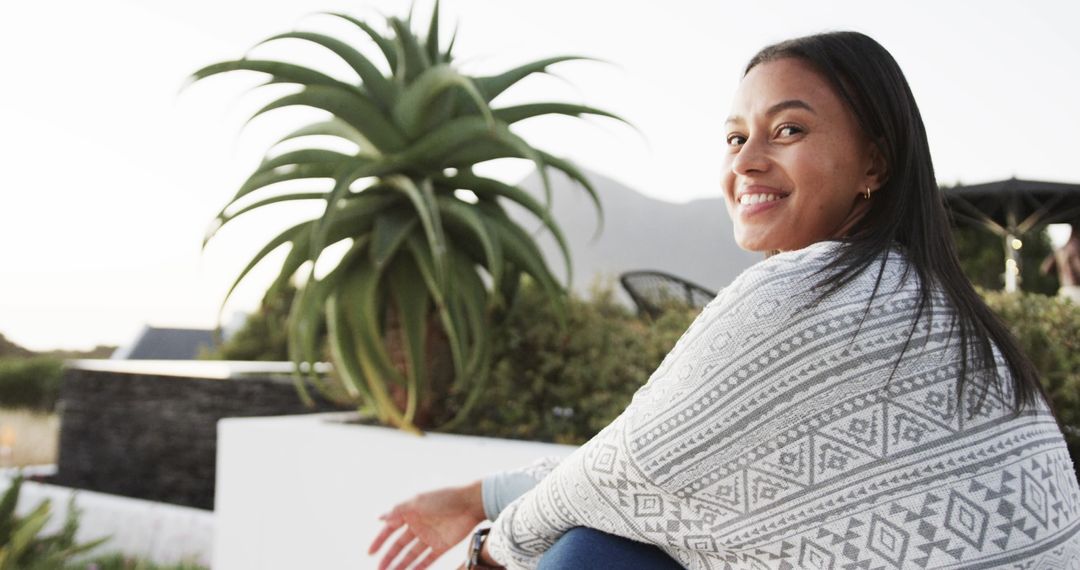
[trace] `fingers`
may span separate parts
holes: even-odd
[[[415,539],[414,534],[407,528],[385,554],[380,563],[379,570],[386,570],[401,551]]]
[[[402,518],[398,516],[393,516],[393,513],[388,513],[379,516],[378,518],[386,523],[380,533],[378,534],[369,547],[368,555],[373,555],[383,544],[396,530],[402,526],[403,522]]]
[[[427,549],[427,545],[426,545],[418,539],[412,543],[411,548],[406,553],[397,563],[394,570],[404,570]]]
[[[427,568],[437,560],[443,552],[431,551],[411,570],[423,570]],[[459,570],[465,570],[465,566],[463,563],[459,568]]]

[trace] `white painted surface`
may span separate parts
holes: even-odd
[[[210,563],[214,530],[214,513],[210,511],[28,481],[23,481],[16,512],[21,516],[33,511],[42,500],[49,499],[52,515],[43,532],[49,534],[60,530],[66,517],[70,498],[74,493],[76,506],[81,512],[76,541],[82,543],[112,534],[110,540],[93,551],[91,555],[117,551],[162,564],[192,561],[205,565]],[[0,474],[0,495],[10,486],[14,471],[8,470]],[[42,471],[37,469],[26,469],[26,474]]]
[[[241,379],[249,377],[264,378],[268,376],[280,376],[286,380],[290,380],[294,365],[290,362],[220,361],[200,360],[121,360],[99,359],[73,359],[65,361],[65,367],[93,371],[170,376],[190,378],[217,379]],[[314,370],[320,374],[327,374],[331,369],[330,363],[316,363]],[[307,371],[308,365],[303,362],[301,369]]]
[[[381,527],[377,517],[397,503],[425,490],[470,482],[496,471],[522,466],[544,456],[565,456],[574,450],[572,446],[434,433],[421,437],[391,429],[342,423],[357,416],[351,412],[295,416],[222,419],[218,425],[218,452],[215,508],[216,528],[213,570],[263,570],[307,568],[360,570],[377,567],[378,559],[366,554],[368,546]],[[443,556],[432,568],[453,569],[464,560],[464,542]]]

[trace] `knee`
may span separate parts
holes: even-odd
[[[641,543],[585,527],[576,527],[565,533],[541,558],[538,570],[609,569],[630,569],[641,570],[648,569],[667,570],[683,568],[656,546]]]
[[[597,530],[585,527],[576,527],[563,534],[541,558],[538,570],[551,570],[581,567],[587,567],[597,549],[597,543],[603,541],[605,535]]]

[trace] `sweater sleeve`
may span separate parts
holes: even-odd
[[[557,457],[544,457],[527,466],[518,469],[503,471],[490,475],[482,480],[481,487],[484,511],[489,521],[494,521],[507,505],[534,487],[556,467],[561,459]]]
[[[783,341],[798,319],[807,298],[809,270],[801,255],[779,255],[759,263],[747,270],[706,306],[632,400],[629,406],[608,426],[564,460],[534,488],[511,503],[496,519],[487,544],[493,558],[509,569],[535,568],[541,555],[567,530],[581,525],[642,542],[656,544],[686,566],[693,567],[691,559],[704,553],[715,555],[724,549],[708,534],[708,517],[687,507],[679,477],[689,471],[700,472],[736,458],[733,446],[715,445],[733,433],[715,429],[735,402],[723,403],[727,395],[741,397],[737,389],[726,393],[721,377],[760,389],[769,381],[763,374],[748,375],[734,367]]]

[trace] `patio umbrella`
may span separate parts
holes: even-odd
[[[1006,291],[1016,291],[1019,259],[1018,251],[1022,245],[1022,236],[1037,231],[1052,223],[1068,223],[1080,217],[1080,184],[1011,179],[974,185],[962,185],[943,189],[946,202],[956,220],[977,225],[1003,238],[1006,255],[1005,284]]]

